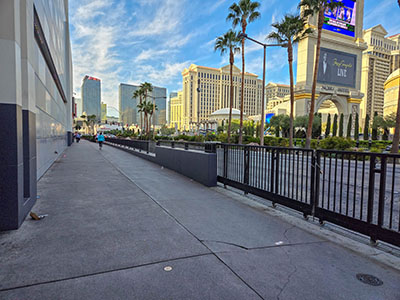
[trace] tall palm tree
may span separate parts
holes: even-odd
[[[270,33],[267,38],[275,40],[280,44],[287,44],[288,60],[289,65],[290,81],[290,118],[289,141],[289,147],[293,147],[293,130],[294,108],[294,87],[293,64],[293,45],[297,43],[307,34],[313,33],[311,28],[305,29],[306,22],[303,18],[297,15],[286,15],[281,22],[277,22],[271,25],[277,30]]]
[[[152,119],[153,125],[153,139],[155,135],[155,123],[154,119],[155,115],[155,111],[159,109],[158,108],[157,105],[153,103],[148,103],[150,104],[149,109],[150,109],[149,112],[151,121]]]
[[[147,111],[146,109],[147,103],[145,100],[141,102],[142,103],[137,104],[138,110],[141,114],[144,113],[144,122],[145,128],[140,128],[145,131],[147,134]]]
[[[336,2],[329,0],[302,0],[299,5],[299,8],[303,9],[303,17],[317,16],[317,24],[318,32],[316,52],[314,69],[312,89],[311,101],[307,131],[306,136],[306,142],[305,147],[309,149],[311,144],[312,130],[312,126],[314,117],[316,88],[318,71],[320,55],[320,48],[322,32],[322,28],[324,23],[324,11],[328,8],[332,10],[338,7],[344,5],[340,2]]]
[[[241,40],[240,39],[235,31],[230,30],[222,36],[221,36],[216,39],[214,50],[215,51],[219,50],[222,55],[229,51],[230,59],[229,58],[230,66],[230,102],[229,111],[228,132],[228,143],[230,143],[231,129],[232,114],[233,102],[233,76],[234,54],[240,53],[240,49],[239,45]]]
[[[133,93],[133,97],[131,98],[135,98],[138,99],[139,97],[140,102],[138,103],[142,104],[142,99],[144,95],[144,90],[141,88],[138,89]],[[143,112],[140,112],[140,127],[142,131],[143,128]]]
[[[140,85],[141,88],[144,92],[144,98],[146,102],[147,100],[148,94],[152,92],[153,91],[153,87],[151,83],[147,82],[145,82]],[[150,127],[147,129],[149,130]],[[154,97],[153,100],[154,102]],[[150,121],[149,119],[148,121]],[[151,125],[150,123],[149,127],[150,125]]]
[[[232,21],[233,28],[240,24],[241,25],[242,33],[246,34],[247,25],[255,20],[260,17],[260,12],[256,11],[260,7],[260,3],[256,1],[246,0],[239,0],[239,2],[231,5],[229,9],[230,12],[227,17],[227,21]],[[244,107],[244,86],[245,64],[245,50],[244,52],[245,44],[245,40],[243,37],[242,42],[242,68],[241,91],[240,116],[240,121],[239,144],[242,144],[243,113]],[[264,101],[264,99],[261,100]]]

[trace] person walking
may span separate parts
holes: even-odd
[[[77,142],[78,144],[81,138],[81,134],[78,132],[75,137]]]
[[[100,150],[102,149],[102,145],[105,140],[105,138],[102,132],[100,132],[97,137],[97,140],[99,144],[99,148]]]

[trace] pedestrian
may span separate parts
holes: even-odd
[[[101,131],[97,136],[97,140],[99,144],[99,148],[100,150],[102,149],[102,145],[105,140],[105,138],[103,134],[102,133]]]
[[[76,135],[76,140],[78,144],[81,138],[81,134],[78,132]]]

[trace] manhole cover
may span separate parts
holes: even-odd
[[[383,281],[382,281],[378,278],[372,275],[366,274],[358,274],[356,275],[357,279],[366,284],[368,284],[374,286],[379,286],[383,285]]]

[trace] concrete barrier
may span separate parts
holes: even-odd
[[[167,168],[175,171],[209,187],[217,185],[217,157],[216,153],[208,153],[201,151],[180,149],[158,146],[156,146],[155,151],[157,163]]]
[[[155,153],[140,152],[137,150],[133,150],[127,147],[117,145],[106,142],[106,144],[115,147],[142,158],[177,172],[209,187],[217,186],[217,153],[207,153],[202,151],[188,150],[158,146],[155,147]]]

